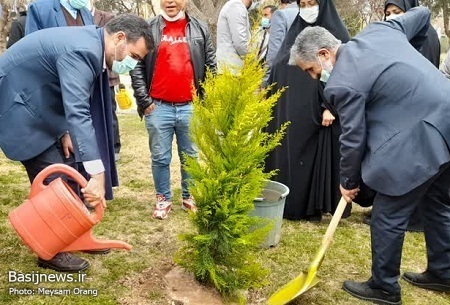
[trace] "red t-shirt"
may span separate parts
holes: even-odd
[[[186,37],[186,32],[187,18],[171,22],[165,21],[166,26],[163,30],[161,41],[158,50],[151,87],[148,94],[153,98],[171,102],[182,102],[191,101],[193,97],[193,92],[194,76],[192,63]]]

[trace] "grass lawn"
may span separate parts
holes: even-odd
[[[27,273],[52,273],[36,266],[36,257],[18,238],[7,220],[8,213],[26,199],[29,189],[29,183],[25,172],[20,163],[8,160],[0,153],[0,304],[127,304],[131,305],[146,304],[173,304],[167,296],[163,277],[173,266],[172,255],[179,248],[178,234],[190,228],[187,214],[181,210],[179,162],[174,149],[174,159],[172,169],[172,186],[174,193],[174,209],[167,220],[161,221],[151,219],[151,207],[155,200],[152,178],[150,172],[150,160],[147,135],[144,125],[136,115],[120,115],[122,150],[118,167],[121,186],[115,191],[115,199],[109,203],[103,221],[94,228],[96,237],[123,240],[133,245],[132,252],[118,250],[104,256],[79,254],[91,263],[84,283],[42,283],[38,285],[31,283],[13,283],[8,281],[8,271]],[[318,273],[322,282],[290,304],[367,304],[351,297],[340,288],[345,279],[366,280],[370,274],[370,248],[369,227],[361,223],[363,209],[355,207],[351,217],[341,221],[332,244]],[[326,217],[320,224],[289,221],[283,222],[282,239],[278,247],[262,250],[258,256],[262,264],[270,270],[267,287],[249,293],[249,304],[265,304],[266,299],[279,287],[294,277],[302,270],[306,270],[320,245],[330,219]],[[424,240],[423,235],[418,233],[407,233],[403,254],[402,271],[421,271],[426,267]],[[450,295],[418,289],[401,280],[403,303],[409,305],[430,304],[437,305],[450,304]],[[98,296],[86,295],[47,296],[41,295],[23,296],[10,294],[10,289],[28,288],[37,291],[37,287],[65,289],[83,288],[97,290]]]

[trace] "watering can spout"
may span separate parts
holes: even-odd
[[[118,249],[131,250],[132,246],[125,242],[117,240],[100,240],[93,237],[91,231],[88,231],[72,243],[62,250],[62,252],[75,251],[91,250],[95,250],[109,248]]]

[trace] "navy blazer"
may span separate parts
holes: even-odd
[[[429,27],[430,13],[427,8],[420,7],[409,10],[399,18],[384,22],[376,22],[370,25],[346,44],[339,48],[335,65],[325,89],[326,99],[336,107],[342,127],[341,144],[341,183],[345,189],[357,188],[361,175],[365,184],[380,193],[392,196],[402,195],[422,184],[436,174],[442,164],[449,162],[450,130],[450,82],[424,57],[410,44],[409,40],[424,38]]]
[[[104,70],[104,52],[103,29],[93,26],[65,27],[44,29],[26,36],[6,51],[0,58],[0,90],[1,94],[0,109],[0,147],[9,159],[21,161],[35,157],[53,145],[68,130],[74,143],[76,161],[81,162],[101,159],[105,165],[107,185],[117,185],[117,180],[112,147],[112,115],[107,74]]]
[[[25,28],[25,36],[35,31],[47,28],[56,27],[63,27],[68,26],[59,0],[39,0],[29,4]],[[79,10],[81,14],[84,24],[85,25],[94,25],[93,17],[90,11],[86,7]]]

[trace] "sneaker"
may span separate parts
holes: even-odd
[[[182,204],[181,206],[183,210],[188,211],[190,210],[191,211],[195,213],[197,212],[197,209],[193,196],[188,196],[190,197],[184,198],[182,200]]]
[[[402,303],[400,294],[391,294],[381,289],[371,288],[368,282],[363,282],[345,281],[343,285],[343,289],[351,295],[359,299],[372,302],[376,304],[391,305],[401,305]]]
[[[426,270],[425,272],[421,273],[405,272],[402,277],[406,281],[411,284],[417,286],[421,288],[426,289],[444,292],[450,293],[450,279],[442,279],[435,276]]]
[[[157,197],[157,201],[152,215],[154,219],[166,219],[168,215],[168,214],[171,210],[171,206],[172,204],[171,202],[166,200],[165,196],[159,194],[155,197]]]

